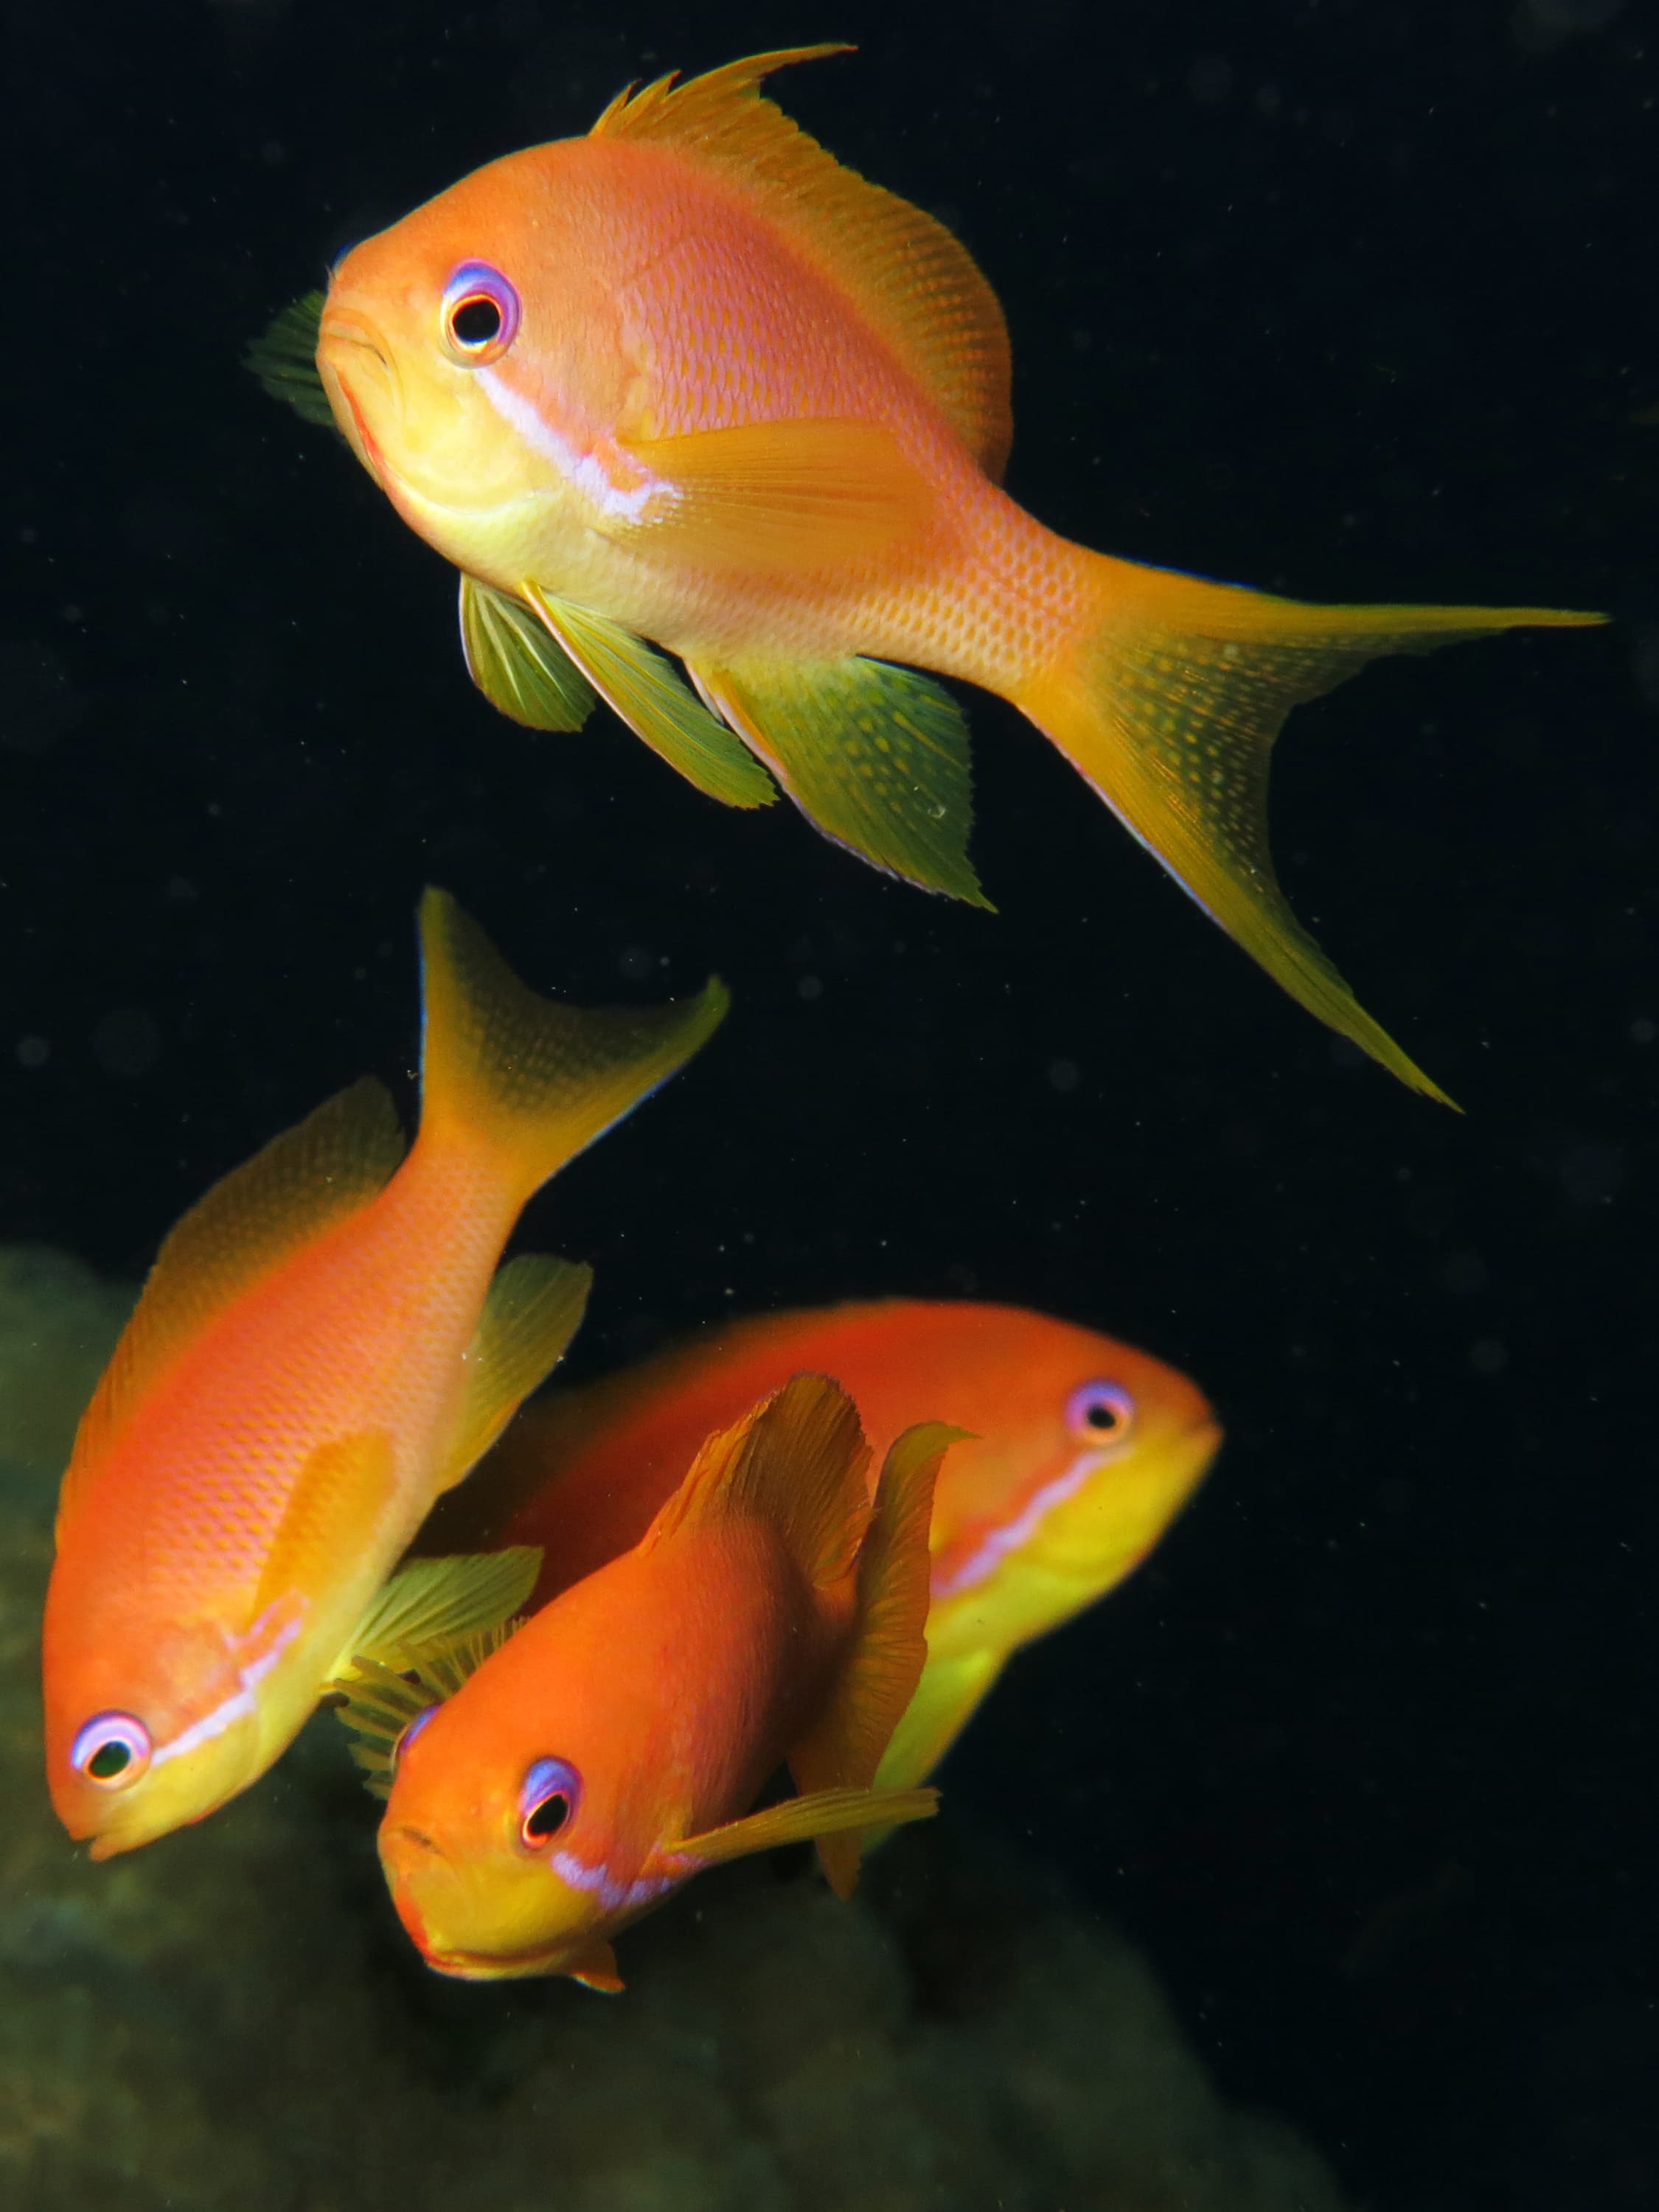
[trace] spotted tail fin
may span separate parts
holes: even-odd
[[[1358,1004],[1339,973],[1292,915],[1274,874],[1268,843],[1267,802],[1271,749],[1291,709],[1331,690],[1378,655],[1419,652],[1518,626],[1578,626],[1601,622],[1602,616],[1547,609],[1309,605],[1088,554],[1091,620],[1071,648],[1014,694],[1015,701],[1190,896],[1304,1008],[1371,1055],[1411,1087],[1449,1105],[1452,1102]]]

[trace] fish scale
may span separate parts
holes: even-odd
[[[617,96],[587,137],[525,149],[481,168],[341,259],[320,311],[316,368],[339,428],[408,524],[495,599],[468,629],[468,669],[501,710],[532,726],[568,727],[556,665],[579,629],[605,662],[603,696],[625,722],[706,794],[748,808],[772,793],[740,760],[744,745],[823,834],[920,887],[988,904],[968,854],[973,821],[967,733],[942,702],[931,714],[952,749],[948,803],[918,759],[879,809],[848,805],[869,763],[864,714],[900,711],[855,665],[866,657],[990,689],[1018,708],[1196,902],[1302,1006],[1419,1091],[1451,1102],[1361,1006],[1296,919],[1273,875],[1267,825],[1268,758],[1288,713],[1382,653],[1415,653],[1522,624],[1581,626],[1601,617],[1550,608],[1316,607],[1097,554],[1050,532],[999,489],[1011,434],[1007,331],[986,279],[940,224],[842,167],[760,92],[770,71],[843,50],[822,46],[753,57],[682,83],[671,77]],[[270,387],[295,403],[293,319],[278,319],[264,366]],[[680,657],[694,689],[677,687],[653,647]]]

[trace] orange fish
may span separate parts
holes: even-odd
[[[389,1096],[372,1080],[346,1091],[224,1179],[173,1230],[80,1427],[62,1489],[43,1637],[46,1751],[52,1800],[66,1828],[101,1859],[203,1817],[255,1781],[296,1735],[342,1656],[376,1644],[359,1622],[436,1496],[465,1474],[562,1354],[583,1312],[588,1270],[533,1255],[496,1265],[521,1208],[539,1186],[685,1060],[722,1018],[722,987],[663,1009],[582,1010],[550,1006],[526,989],[447,896],[428,890],[419,913],[425,975],[422,1123],[407,1159]],[[501,1611],[476,1585],[442,1623],[449,1629]]]
[[[986,904],[966,849],[972,814],[968,733],[957,704],[921,668],[991,690],[1019,708],[1197,902],[1304,1006],[1421,1091],[1444,1096],[1365,1012],[1292,915],[1274,878],[1267,830],[1269,751],[1286,714],[1382,653],[1413,653],[1519,624],[1580,625],[1602,617],[1538,608],[1310,605],[1097,555],[1049,532],[999,488],[1011,441],[1008,338],[996,297],[965,251],[936,221],[839,165],[757,89],[771,70],[846,48],[824,45],[750,58],[681,85],[671,76],[617,97],[586,136],[514,153],[477,171],[339,260],[326,293],[290,308],[249,357],[269,386],[313,415],[321,410],[307,344],[337,426],[407,523],[461,571],[460,628],[471,676],[501,711],[535,729],[580,728],[597,696],[702,791],[740,807],[787,794],[829,837],[918,885]],[[679,658],[695,690],[646,639]]]
[[[536,1547],[543,1556],[528,1604],[532,1610],[638,1542],[705,1437],[799,1370],[832,1374],[853,1398],[878,1455],[931,1409],[965,1431],[939,1470],[930,1531],[931,1570],[927,1667],[878,1771],[880,1787],[908,1787],[927,1779],[1020,1646],[1060,1626],[1113,1589],[1146,1558],[1206,1473],[1222,1438],[1208,1402],[1190,1380],[1152,1356],[1092,1330],[1027,1310],[990,1304],[890,1299],[769,1314],[720,1329],[584,1389],[558,1391],[526,1407],[466,1488],[442,1502],[419,1536],[417,1552],[470,1551],[483,1544]]]
[[[934,1792],[872,1789],[883,1750],[921,1674],[927,1596],[927,1539],[934,1472],[955,1431],[938,1423],[910,1429],[890,1449],[872,1498],[865,1474],[870,1457],[853,1403],[827,1378],[801,1375],[706,1443],[636,1545],[556,1598],[492,1654],[446,1701],[416,1711],[404,1733],[380,1838],[380,1856],[400,1918],[429,1965],[466,1979],[561,1972],[605,1990],[621,1988],[610,1938],[705,1868],[783,1842],[812,1838],[839,1895],[855,1882],[863,1831],[932,1814]],[[801,1795],[757,1813],[750,1811],[764,1783],[786,1758]]]

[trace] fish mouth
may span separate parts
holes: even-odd
[[[371,328],[337,312],[325,312],[319,331],[316,360],[318,369],[341,429],[360,460],[383,490],[387,489],[387,474],[383,456],[345,370],[354,366],[372,379],[377,375],[395,398],[397,380],[394,364]]]
[[[556,1944],[513,1953],[490,1954],[421,1945],[422,1957],[429,1968],[449,1978],[474,1981],[531,1978],[555,1973],[573,1953],[568,1944]]]

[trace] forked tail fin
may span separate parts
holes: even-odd
[[[1410,1086],[1448,1104],[1452,1103],[1358,1004],[1341,976],[1293,916],[1274,875],[1268,843],[1267,799],[1272,745],[1291,708],[1330,690],[1375,656],[1421,652],[1517,626],[1583,626],[1606,619],[1598,614],[1529,608],[1313,605],[1088,554],[1094,617],[1072,650],[1014,695],[1019,706],[1191,896],[1304,1007],[1367,1052]]]
[[[681,1066],[718,1025],[729,1003],[724,986],[714,979],[693,999],[652,1007],[579,1008],[545,1000],[519,981],[483,932],[446,892],[428,888],[421,902],[419,919],[424,973],[422,1139],[449,1139],[491,1149],[520,1202]]]

